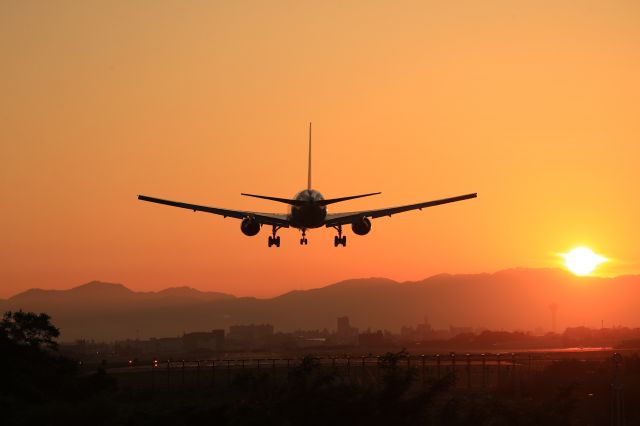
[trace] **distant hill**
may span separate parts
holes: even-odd
[[[141,338],[179,335],[185,331],[200,331],[250,323],[272,323],[278,332],[298,329],[335,329],[337,316],[348,315],[353,325],[362,329],[388,329],[396,332],[404,325],[414,325],[428,319],[437,328],[446,328],[450,325],[480,327],[501,330],[551,328],[550,303],[557,303],[557,328],[582,325],[599,326],[602,319],[607,326],[618,324],[640,326],[640,312],[637,308],[637,296],[640,292],[640,276],[623,276],[612,278],[577,277],[559,269],[510,269],[491,274],[437,275],[421,281],[400,283],[384,278],[354,279],[316,289],[293,291],[271,299],[239,298],[221,293],[200,291],[186,287],[171,288],[158,292],[134,292],[122,285],[93,282],[68,290],[30,290],[0,302],[2,311],[21,309],[49,313],[62,332],[62,339],[68,341],[83,337],[98,340],[134,338],[137,330]]]
[[[46,312],[50,314],[54,323],[62,330],[62,340],[67,341],[82,338],[106,340],[135,337],[137,329],[141,334],[149,330],[158,335],[177,334],[177,329],[182,330],[181,326],[175,327],[170,324],[176,316],[169,316],[167,312],[177,312],[213,302],[235,298],[231,295],[217,292],[204,292],[188,287],[175,287],[156,292],[134,292],[123,285],[95,281],[67,290],[53,290],[31,289],[5,300],[0,300],[0,311],[21,309],[38,312]],[[162,331],[164,327],[169,327],[170,331]]]

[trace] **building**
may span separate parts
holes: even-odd
[[[425,316],[424,323],[418,324],[414,327],[408,326],[404,326],[401,328],[400,335],[401,339],[405,341],[417,342],[434,340],[446,338],[448,337],[448,331],[435,331]]]
[[[252,349],[263,348],[271,343],[274,333],[274,326],[270,324],[251,324],[249,325],[234,325],[229,328],[228,340],[244,349]]]
[[[182,339],[179,337],[167,337],[165,338],[152,338],[148,341],[146,346],[151,349],[149,352],[157,354],[173,354],[182,352],[183,346]]]
[[[450,337],[454,337],[461,334],[468,334],[473,333],[473,329],[472,327],[464,326],[454,326],[450,325],[449,328],[449,333]]]
[[[385,342],[385,338],[383,332],[379,330],[375,332],[365,332],[359,335],[359,345],[366,347],[376,347],[383,346]]]
[[[182,337],[183,347],[185,351],[190,352],[202,350],[219,351],[223,350],[224,347],[225,331],[221,329],[217,329],[210,332],[197,332],[185,333]]]
[[[350,325],[349,316],[344,316],[337,318],[337,322],[336,343],[339,345],[348,345],[353,346],[357,345],[358,341],[358,329]]]

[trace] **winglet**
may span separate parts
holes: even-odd
[[[312,189],[311,188],[311,156],[312,130],[312,124],[310,121],[309,126],[309,142],[308,163],[308,190]]]

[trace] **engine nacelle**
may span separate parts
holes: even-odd
[[[364,217],[361,218],[361,219],[352,223],[352,230],[355,234],[360,235],[365,235],[369,233],[371,229],[371,222],[368,218]]]
[[[261,227],[260,223],[251,218],[246,218],[242,219],[241,226],[241,230],[244,235],[249,236],[254,236],[259,233]]]

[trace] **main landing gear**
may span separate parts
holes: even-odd
[[[347,237],[342,235],[342,225],[332,226],[337,230],[338,234],[334,239],[334,246],[337,247],[341,245],[346,248]],[[280,237],[276,235],[278,230],[282,227],[273,225],[272,231],[272,235],[268,237],[268,245],[269,247],[273,246],[280,247]],[[306,228],[301,230],[302,233],[300,241],[300,245],[308,245],[308,241],[306,237]]]
[[[346,236],[342,235],[342,225],[338,225],[333,227],[338,231],[338,236],[335,236],[334,241],[334,246],[337,247],[341,245],[346,248],[346,240],[347,242]]]
[[[268,247],[270,247],[273,245],[277,246],[275,247],[280,247],[280,237],[276,235],[277,231],[282,227],[274,225],[273,224],[272,232],[272,236],[268,236]]]

